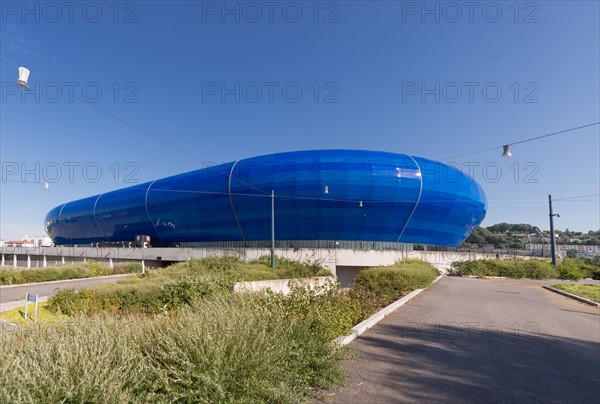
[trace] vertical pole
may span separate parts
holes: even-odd
[[[556,249],[556,245],[553,218],[554,216],[552,208],[552,202],[551,195],[548,195],[549,205],[549,217],[550,221],[551,251],[552,264],[557,267]]]
[[[38,322],[37,321],[38,305],[38,296],[36,293],[35,297],[35,301],[34,318],[34,323]]]
[[[272,190],[271,197],[271,267],[275,269],[275,227],[274,206],[274,190]]]
[[[28,269],[31,268],[31,256],[29,255],[27,255],[27,267]]]
[[[17,268],[17,254],[15,254],[17,253],[13,254],[13,267],[16,268]]]
[[[28,317],[28,305],[29,297],[29,293],[26,293],[25,309],[25,313],[24,317],[26,321]]]

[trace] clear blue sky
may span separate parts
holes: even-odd
[[[267,153],[306,149],[335,148],[382,150],[439,159],[600,121],[599,2],[591,1],[509,2],[475,2],[471,10],[462,3],[369,1],[312,2],[244,3],[229,2],[225,11],[221,2],[164,1],[83,2],[73,9],[56,2],[2,2],[0,79],[2,86],[0,125],[2,166],[0,232],[4,240],[42,232],[45,212],[62,202],[126,186],[125,178],[145,181],[196,169],[209,162],[225,162]],[[512,147],[513,159],[500,159],[500,149],[450,160],[467,171],[472,166],[475,179],[481,183],[490,201],[485,226],[500,222],[524,222],[548,228],[547,194],[557,198],[600,193],[600,127],[594,127]],[[575,201],[556,202],[557,228],[584,231],[600,228],[598,195]],[[55,88],[39,79],[59,83],[64,89],[196,158],[189,158],[65,94],[58,96]],[[7,60],[31,69],[30,91],[24,100],[14,87],[18,69]],[[52,182],[47,192],[42,187],[46,179]],[[221,93],[221,82],[232,93]],[[62,177],[57,178],[57,166],[62,168]],[[32,171],[23,178],[23,168]]]

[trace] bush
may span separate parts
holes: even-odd
[[[46,326],[42,332],[19,333],[10,338],[0,339],[0,402],[295,402],[306,401],[315,389],[328,387],[342,378],[341,366],[342,354],[333,341],[341,324],[329,321],[333,318],[346,318],[341,307],[333,303],[344,295],[339,291],[319,295],[305,290],[288,298],[271,294],[235,294],[204,299],[191,310],[176,311],[171,315],[146,318],[128,316],[118,319],[111,316],[77,318],[75,322]]]
[[[210,276],[199,276],[187,275],[169,282],[159,287],[160,300],[165,309],[177,309],[186,306],[190,306],[197,302],[202,298],[217,295],[225,295],[229,293],[232,285],[231,280],[221,274]]]
[[[558,270],[549,262],[541,260],[524,260],[510,259],[506,260],[494,259],[489,260],[481,260],[459,261],[452,263],[451,274],[459,276],[497,276],[513,278],[544,279],[554,279],[558,278],[559,274]]]
[[[32,269],[0,269],[0,285],[20,284],[72,279],[80,279],[101,276],[132,273],[141,272],[141,263],[123,263],[115,264],[114,269],[103,264],[92,262],[85,263]]]
[[[47,308],[57,314],[65,314],[71,316],[79,314],[91,315],[96,314],[108,313],[124,315],[129,314],[158,314],[165,311],[162,302],[161,295],[156,287],[146,290],[138,288],[123,288],[109,292],[102,292],[102,288],[98,290],[91,288],[76,292],[72,289],[67,289],[59,291],[48,300]]]
[[[579,280],[583,278],[583,272],[577,260],[572,258],[564,258],[558,266],[559,275],[560,279],[571,280]]]
[[[438,276],[438,271],[430,264],[426,262],[417,260],[401,261],[393,266],[370,268],[360,271],[354,281],[353,291],[359,295],[374,296],[381,299],[381,304],[385,305],[393,301],[398,299],[408,292],[417,289],[427,287]]]
[[[281,274],[281,278],[305,278],[319,276],[330,276],[331,272],[323,267],[319,262],[309,262],[307,263],[276,256],[275,261],[276,271]],[[257,259],[250,262],[252,264],[258,264],[266,266],[270,268],[271,263],[270,256],[264,255]]]
[[[281,268],[273,269],[257,261],[249,264],[241,261],[236,257],[211,257],[175,264],[165,269],[149,271],[144,274],[129,278],[110,285],[103,285],[87,289],[83,292],[63,291],[49,299],[48,308],[54,312],[71,315],[81,313],[88,315],[106,312],[153,315],[190,306],[199,300],[210,296],[228,294],[235,282],[273,279],[306,277],[331,273],[316,264],[307,264],[281,259]]]

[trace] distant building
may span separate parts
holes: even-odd
[[[19,240],[12,240],[4,242],[4,240],[0,246],[5,247],[3,246],[10,247],[47,247],[53,245],[51,238],[47,236],[33,236],[25,235]]]

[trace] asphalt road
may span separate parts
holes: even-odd
[[[343,388],[322,393],[315,402],[342,403],[565,403],[600,403],[600,310],[543,289],[541,285],[554,282],[499,279],[487,280],[446,277],[391,315],[349,345],[350,350],[357,357],[347,361],[348,383]]]
[[[77,290],[99,284],[114,282],[124,278],[123,274],[122,275],[111,276],[73,280],[48,282],[24,285],[4,286],[0,286],[0,303],[6,303],[24,299],[27,292],[41,296],[49,296],[55,293],[58,289],[71,288]]]

